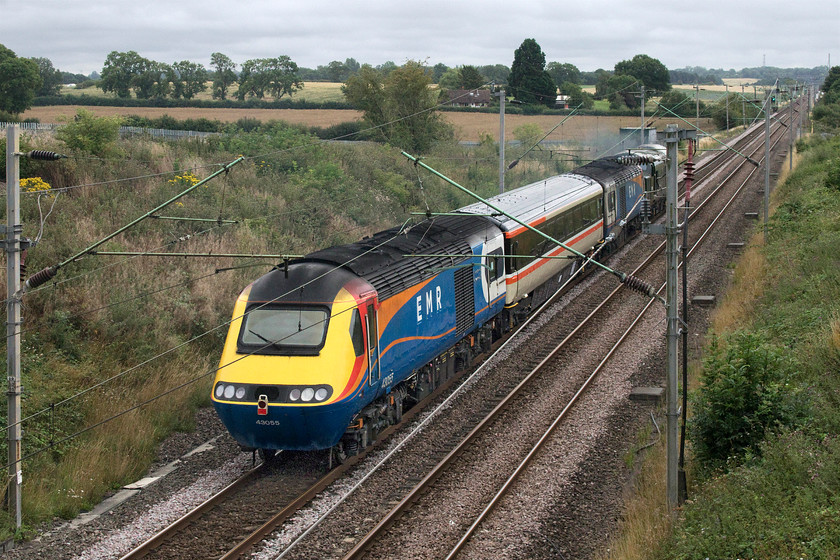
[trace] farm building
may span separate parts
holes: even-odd
[[[486,107],[490,105],[492,101],[492,95],[490,91],[485,89],[466,90],[458,89],[447,91],[448,99],[447,104],[454,106],[465,107]]]

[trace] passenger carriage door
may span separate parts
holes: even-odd
[[[380,377],[379,342],[376,304],[375,299],[371,299],[366,305],[365,321],[366,333],[366,344],[369,368],[370,375],[369,382],[371,385],[379,381]]]
[[[605,188],[605,196],[606,200],[605,213],[605,222],[604,227],[605,233],[616,221],[616,193],[615,186],[613,183],[609,188]]]
[[[484,275],[484,283],[486,287],[485,295],[489,306],[496,298],[504,292],[505,282],[505,277],[503,251],[501,247],[490,251],[485,259]]]

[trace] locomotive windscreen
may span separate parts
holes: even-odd
[[[264,306],[245,312],[239,338],[240,351],[262,354],[297,354],[317,351],[323,346],[328,324],[328,311],[325,307],[282,306]]]

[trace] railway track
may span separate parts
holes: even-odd
[[[379,473],[373,479],[374,490],[360,488],[357,494],[367,494],[356,509],[349,523],[339,523],[340,529],[326,529],[335,539],[317,538],[320,543],[332,543],[328,550],[305,544],[283,552],[267,548],[268,558],[279,554],[290,557],[334,557],[345,555],[349,558],[359,557],[373,548],[394,551],[399,549],[382,544],[382,535],[404,519],[412,520],[415,514],[407,513],[408,505],[422,504],[422,496],[441,493],[437,486],[432,492],[427,485],[449,472],[448,477],[463,478],[465,472],[476,472],[476,465],[487,464],[489,453],[495,453],[500,440],[508,448],[515,448],[519,458],[511,461],[521,465],[523,456],[532,457],[540,452],[533,446],[534,436],[515,438],[505,426],[513,421],[521,422],[522,411],[533,412],[532,403],[543,401],[541,407],[557,410],[557,400],[583,394],[579,387],[590,383],[594,375],[579,373],[593,371],[590,366],[573,375],[568,374],[569,363],[576,363],[576,356],[597,354],[585,345],[573,347],[572,340],[596,336],[587,329],[599,312],[623,314],[623,310],[611,309],[607,302],[591,313],[584,310],[593,309],[597,300],[614,301],[620,288],[609,282],[587,282],[590,286],[573,289],[576,301],[584,304],[572,306],[559,318],[533,319],[542,334],[537,342],[529,342],[527,351],[520,350],[518,359],[472,378],[468,385],[482,387],[485,391],[449,409],[449,418],[441,422],[450,428],[424,427],[424,444],[419,452],[414,452],[412,473],[405,477],[406,468],[380,462]],[[141,546],[123,558],[232,558],[239,557],[295,513],[317,493],[352,470],[365,457],[359,455],[316,481],[311,468],[308,474],[287,472],[297,461],[281,458],[277,465],[255,469],[220,496]],[[247,530],[218,530],[214,524],[219,520],[237,517],[237,511],[247,511]],[[661,266],[656,267],[654,256],[663,249],[654,247],[646,265],[640,265],[635,274],[664,277]],[[486,478],[484,494],[513,484],[495,474]],[[709,178],[725,172],[726,163],[710,164],[697,169]],[[233,534],[222,539],[198,550],[197,541],[215,535]],[[477,527],[480,519],[474,512],[467,516],[471,521],[456,521],[459,530],[470,526]],[[733,170],[714,192],[720,192],[738,174]],[[469,445],[453,449],[454,440],[476,441],[471,452]],[[420,421],[416,411],[406,413],[403,424]],[[557,362],[565,365],[554,373],[544,374],[549,364]],[[697,207],[692,215],[692,226],[697,223],[705,210]],[[643,247],[657,245],[652,238],[642,238],[638,244]],[[386,481],[387,492],[376,492],[377,481]],[[458,461],[466,461],[467,467],[451,470]],[[463,536],[449,541],[466,543],[469,539]],[[703,204],[718,198],[709,193]],[[564,377],[563,387],[558,387],[555,380]],[[377,440],[383,442],[389,434],[384,432]],[[439,550],[429,556],[441,558]],[[541,384],[531,382],[535,378],[542,378]],[[462,545],[449,550],[456,554]],[[541,437],[539,441],[551,441],[550,437]],[[382,504],[396,506],[383,510]],[[739,150],[749,148],[739,142]],[[561,409],[572,410],[571,403]],[[377,523],[373,522],[379,515],[383,519]],[[641,297],[632,297],[637,305]],[[360,539],[350,535],[368,535]],[[550,392],[552,399],[542,398]],[[281,503],[289,503],[279,511]],[[523,467],[515,472],[526,472]]]
[[[439,496],[445,494],[448,483],[440,481],[444,477],[456,478],[463,472],[478,473],[489,435],[511,422],[507,409],[522,409],[524,403],[533,402],[536,396],[544,392],[546,382],[540,381],[539,376],[550,378],[560,372],[565,372],[572,354],[585,351],[586,344],[580,345],[580,339],[586,340],[586,336],[575,338],[591,322],[603,321],[603,315],[617,296],[626,290],[619,286],[543,359],[531,370],[523,381],[451,451],[435,467],[404,499],[387,513],[343,558],[382,557],[381,551],[386,550],[391,553],[405,546],[412,537],[390,538],[388,532],[430,532],[431,526],[419,527],[418,519],[441,507]],[[595,352],[599,360],[579,384],[571,397],[562,399],[565,403],[545,430],[537,430],[526,452],[510,463],[505,472],[510,473],[488,500],[479,502],[484,506],[477,515],[471,513],[466,523],[467,528],[451,548],[438,548],[429,557],[450,559],[458,555],[484,520],[509,491],[513,489],[533,458],[542,451],[556,429],[562,429],[568,413],[597,377],[608,361],[625,342],[633,329],[652,308],[656,300],[652,299],[632,319],[630,325],[620,331],[618,339],[603,352]],[[692,252],[700,247],[700,243],[749,182],[738,173],[749,162],[743,161],[707,196],[695,212],[705,212],[707,206],[718,194],[727,191],[730,182],[734,182],[736,187],[721,210],[712,212],[713,219],[699,232],[695,231]],[[663,242],[631,273],[637,275],[652,269],[659,269],[654,260],[664,249]],[[751,147],[751,156],[764,146]],[[414,508],[420,510],[421,514],[411,515]],[[664,283],[658,292],[664,290]]]

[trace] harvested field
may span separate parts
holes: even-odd
[[[254,118],[262,121],[279,120],[312,127],[327,127],[344,122],[361,120],[361,113],[353,110],[315,109],[228,109],[178,108],[79,106],[58,106],[34,107],[22,114],[23,118],[34,118],[43,123],[54,123],[73,117],[78,109],[83,108],[100,116],[123,115],[135,115],[151,118],[167,115],[179,119],[191,119],[204,118],[226,122],[234,122],[242,118]],[[639,127],[639,117],[587,116],[574,116],[552,133],[547,140],[586,141],[606,135],[617,135],[620,127]],[[479,141],[485,134],[498,141],[499,129],[499,119],[497,114],[487,113],[443,112],[444,117],[455,127],[457,139],[467,141]],[[546,133],[563,120],[562,115],[541,115],[529,116],[507,114],[505,136],[507,141],[515,139],[514,132],[520,126],[533,123]],[[669,123],[681,124],[678,119],[658,119],[649,125],[661,129]],[[712,127],[710,119],[701,119],[700,127],[707,131]]]
[[[546,140],[563,141],[590,141],[596,138],[619,134],[620,127],[640,127],[640,117],[620,116],[573,116],[549,135]],[[471,141],[480,140],[483,135],[488,134],[495,140],[499,139],[499,118],[497,114],[479,113],[465,113],[443,112],[444,117],[455,126],[457,136],[460,140]],[[528,124],[535,124],[546,133],[556,126],[565,118],[561,115],[536,115],[532,116],[507,114],[505,118],[505,137],[508,141],[516,139],[514,133],[518,127]],[[679,119],[656,119],[652,124],[648,118],[647,126],[655,126],[658,130],[670,123],[680,124]],[[712,126],[710,119],[701,119],[700,128]]]
[[[227,108],[223,109],[189,108],[123,107],[66,105],[68,106],[49,106],[29,108],[21,117],[25,118],[36,118],[43,123],[57,123],[73,117],[79,109],[85,109],[99,116],[134,115],[150,118],[156,118],[166,115],[180,120],[204,118],[226,122],[234,122],[243,118],[253,118],[263,121],[282,120],[295,124],[324,127],[344,122],[361,119],[361,112],[352,110],[318,109],[245,109]]]

